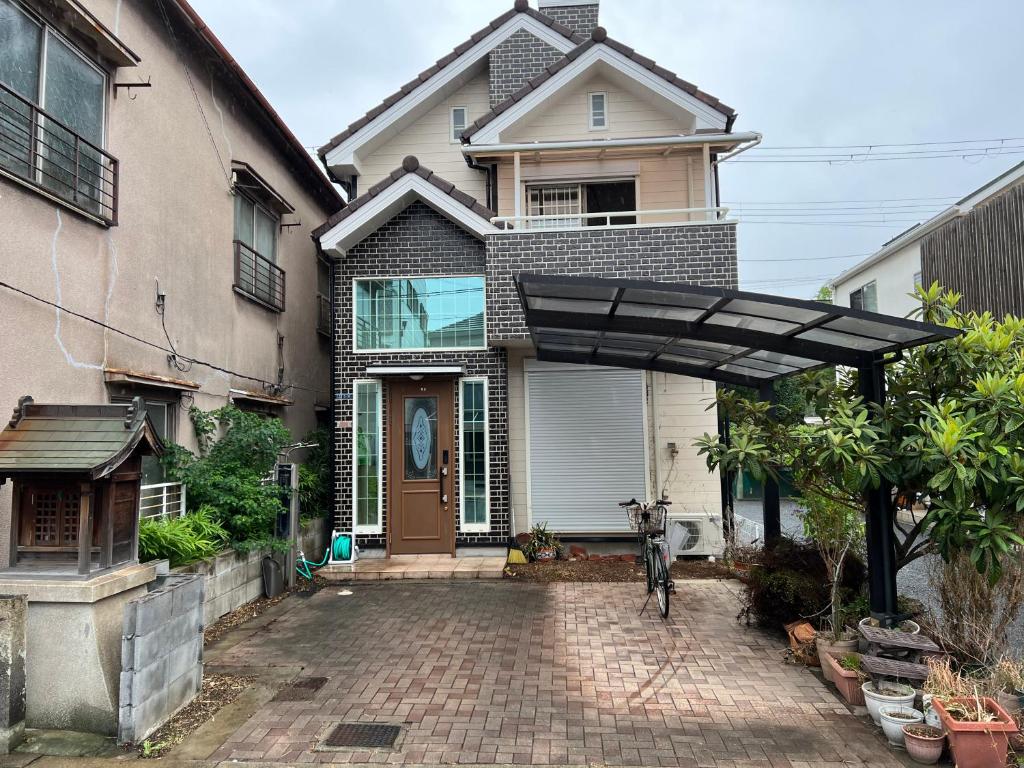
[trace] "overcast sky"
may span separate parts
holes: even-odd
[[[949,0],[734,0],[719,2],[676,0],[601,0],[601,22],[612,36],[703,88],[740,112],[734,129],[763,132],[765,150],[749,152],[742,159],[770,159],[770,147],[909,143],[1013,138],[1020,151],[999,156],[844,163],[724,163],[720,176],[725,203],[740,203],[739,251],[741,287],[811,298],[821,284],[871,251],[915,221],[924,219],[1024,159],[1024,101],[1019,77],[1024,3],[1014,0],[966,3]],[[192,0],[193,4],[306,145],[318,146],[513,4],[507,0]],[[803,201],[899,200],[899,202],[806,206]],[[796,201],[793,207],[763,205]],[[820,207],[847,209],[822,214]]]

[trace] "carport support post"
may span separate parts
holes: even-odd
[[[778,483],[771,476],[766,476],[763,483],[762,502],[764,533],[764,542],[766,546],[778,540],[781,535],[780,502]],[[760,399],[775,404],[777,403],[777,396],[772,382],[767,382],[760,385],[759,394]]]
[[[879,620],[882,626],[888,626],[897,612],[896,555],[891,499],[892,493],[891,485],[883,479],[878,488],[869,489],[867,498],[866,537],[869,585],[869,600],[871,616]],[[885,395],[885,374],[883,360],[875,359],[870,366],[858,368],[860,392],[866,402],[884,405]]]

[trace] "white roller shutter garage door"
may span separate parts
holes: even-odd
[[[528,359],[526,369],[528,408],[530,510],[533,524],[546,523],[551,531],[570,533],[620,533],[628,530],[625,515],[617,503],[634,497],[643,501],[646,495],[646,444],[644,418],[644,379],[642,371],[606,367],[548,363]]]

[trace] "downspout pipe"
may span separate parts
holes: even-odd
[[[744,152],[760,144],[763,139],[763,135],[754,131],[755,138],[749,143],[743,145],[728,153],[717,158],[712,164],[717,174],[717,168],[718,164],[735,157]]]
[[[497,214],[497,163],[482,164],[476,161],[471,155],[465,154],[464,158],[468,166],[473,169],[486,173],[486,207]]]

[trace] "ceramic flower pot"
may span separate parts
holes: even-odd
[[[910,634],[920,634],[920,626],[915,622],[908,619],[900,623],[898,628]],[[869,617],[858,621],[858,627],[869,626],[879,626],[877,621]],[[893,650],[888,654],[895,658],[904,658],[908,655],[908,651],[904,650]],[[865,653],[868,651],[868,642],[861,636],[858,645],[860,652]]]
[[[921,764],[930,765],[937,763],[943,753],[946,739],[942,729],[926,725],[914,724],[903,726],[905,742],[905,747],[910,757],[916,762]]]
[[[839,692],[848,703],[854,706],[864,706],[865,700],[861,685],[862,676],[858,671],[844,669],[840,663],[840,659],[832,654],[825,654],[825,662],[822,667],[823,672],[827,667],[831,675],[831,679]]]
[[[923,723],[924,717],[923,713],[909,706],[897,705],[880,705],[879,710],[882,729],[891,746],[900,747],[904,746],[905,735],[903,730],[904,726]]]
[[[857,651],[857,642],[856,638],[834,641],[827,635],[818,635],[815,639],[815,643],[818,657],[822,672],[826,680],[833,682],[830,668],[826,660],[829,654],[840,657]]]
[[[960,697],[944,701],[935,697],[932,701],[946,731],[954,761],[958,768],[1002,768],[1006,765],[1009,737],[1019,731],[1013,719],[993,698],[981,697],[980,702],[982,709],[996,717],[994,722],[979,722],[955,719],[948,711],[947,706],[955,702],[974,709],[978,704],[976,697]]]
[[[922,706],[925,716],[925,725],[936,728],[941,730],[941,721],[931,702],[933,698],[932,694],[926,693],[922,695]]]
[[[865,698],[865,704],[875,724],[881,725],[880,707],[887,705],[898,705],[912,709],[916,694],[915,690],[909,686],[901,684],[888,682],[881,682],[877,691],[873,682],[869,681],[860,686]]]

